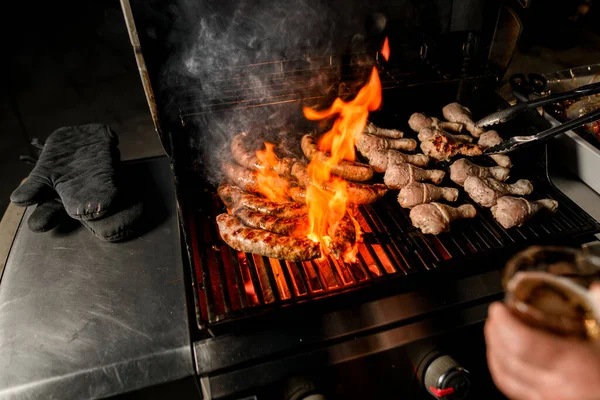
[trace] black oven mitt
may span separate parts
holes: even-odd
[[[80,219],[79,222],[100,239],[111,242],[126,240],[141,234],[147,227],[145,222],[146,205],[139,200],[138,188],[128,181],[128,177],[118,173],[118,166],[115,167],[116,185],[119,192],[108,214],[99,219],[91,220]],[[34,232],[46,232],[73,221],[68,215],[60,198],[54,190],[44,189],[37,199],[39,202],[27,221],[29,229]],[[33,156],[20,156],[21,161],[36,165],[44,150],[45,143],[37,139],[32,139]]]
[[[28,219],[27,222],[29,229],[34,232],[46,232],[52,230],[66,221],[68,221],[68,216],[60,199],[56,198],[38,204]]]
[[[84,125],[59,128],[48,137],[37,163],[26,181],[11,194],[11,201],[20,206],[28,206],[47,201],[56,192],[60,198],[66,212],[70,217],[81,220],[93,220],[104,216],[109,212],[117,194],[117,188],[115,182],[115,165],[119,161],[118,138],[108,126],[99,124]]]
[[[137,236],[145,230],[144,217],[145,206],[142,202],[131,199],[120,198],[116,200],[115,207],[117,211],[100,219],[90,220],[80,220],[81,224],[97,237],[105,241],[112,242],[123,241]],[[34,232],[47,232],[69,221],[69,217],[66,212],[59,198],[55,198],[44,202],[37,205],[35,209],[31,214],[27,222],[29,229]]]
[[[114,242],[127,240],[138,236],[145,231],[146,226],[145,221],[145,206],[143,202],[137,201],[130,201],[129,204],[125,205],[113,214],[97,220],[82,220],[81,223],[91,232],[97,237],[105,241]]]

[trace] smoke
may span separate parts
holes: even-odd
[[[183,59],[186,72],[195,76],[201,76],[221,69],[277,60],[284,60],[300,56],[303,52],[310,51],[315,55],[326,54],[331,51],[331,35],[335,26],[329,18],[326,6],[315,1],[305,0],[284,0],[282,1],[247,1],[219,2],[218,10],[201,1],[195,39]]]
[[[220,178],[221,162],[228,159],[227,145],[235,134],[248,130],[266,139],[274,135],[281,141],[286,141],[285,135],[299,134],[298,123],[302,116],[300,102],[283,102],[289,98],[290,80],[299,80],[297,91],[313,90],[297,94],[303,97],[317,97],[328,91],[336,91],[338,87],[332,87],[331,74],[340,72],[323,62],[330,60],[325,56],[364,51],[366,34],[364,21],[365,4],[358,2],[333,2],[325,0],[229,0],[211,1],[181,0],[172,14],[176,18],[170,38],[174,50],[164,75],[167,87],[170,87],[189,131],[194,131],[188,144],[199,151],[199,157],[210,181],[217,183]],[[382,31],[385,25],[379,13],[375,26]],[[283,103],[275,107],[261,107],[267,103],[276,103],[279,99]],[[305,77],[290,72],[299,70],[310,76],[308,82]]]

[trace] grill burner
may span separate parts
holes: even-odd
[[[348,264],[329,258],[323,261],[316,260],[298,263],[236,252],[219,239],[214,217],[225,210],[212,189],[198,185],[198,192],[192,195],[184,208],[193,207],[194,211],[187,214],[193,264],[196,277],[199,327],[204,328],[219,325],[274,308],[328,296],[334,293],[356,291],[360,288],[374,287],[382,281],[400,280],[404,277],[419,275],[423,277],[435,270],[462,273],[470,266],[482,272],[491,257],[500,257],[535,243],[568,241],[574,237],[597,232],[600,227],[595,221],[553,186],[545,173],[545,159],[526,171],[518,168],[526,160],[516,160],[513,175],[532,180],[535,188],[534,198],[552,198],[561,203],[555,215],[538,215],[521,228],[506,230],[496,222],[489,211],[478,206],[463,193],[461,199],[477,207],[478,215],[474,220],[460,221],[453,224],[450,232],[436,236],[424,235],[411,225],[407,210],[400,207],[395,198],[396,192],[389,193],[377,203],[360,207],[357,218],[364,233],[364,243],[359,246],[358,263]]]

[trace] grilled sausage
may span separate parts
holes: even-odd
[[[227,214],[220,214],[216,218],[220,234],[224,242],[237,251],[256,254],[272,258],[283,259],[296,262],[308,260],[320,257],[321,253],[319,244],[305,238],[295,238],[281,235],[263,230],[245,227],[237,217]]]
[[[244,207],[237,209],[235,215],[247,226],[253,228],[260,229],[286,236],[304,237],[308,234],[309,224],[307,215],[289,218],[283,218],[254,211]]]
[[[223,163],[223,170],[228,179],[237,186],[246,191],[255,192],[260,192],[259,187],[258,175],[257,171],[250,170],[235,164],[229,163]],[[281,177],[276,176],[272,178],[272,185],[275,187],[284,187],[290,183],[287,180]]]
[[[343,160],[337,165],[333,165],[331,168],[331,173],[351,181],[367,181],[373,177],[373,169],[367,164],[344,160]],[[301,145],[304,155],[310,160],[316,159],[321,162],[325,163],[328,158],[325,153],[319,150],[318,149],[312,135],[306,135],[302,138]]]
[[[376,184],[370,185],[347,182],[348,202],[355,204],[367,204],[375,202],[386,194],[388,190],[387,186],[383,184]],[[326,189],[331,190],[331,187]]]
[[[382,184],[375,184],[371,185],[352,182],[346,182],[348,197],[348,202],[356,204],[363,204],[372,203],[384,196],[388,189],[386,185]],[[299,184],[303,187],[311,184],[305,165],[301,163],[296,163],[292,168],[292,174],[297,180]],[[322,189],[333,191],[331,187],[325,185]],[[300,196],[299,192],[294,195]]]
[[[274,202],[245,192],[236,186],[228,184],[225,184],[218,187],[218,194],[221,199],[227,208],[232,209],[243,207],[256,212],[279,218],[292,218],[307,215],[307,206],[294,202]]]
[[[253,170],[258,170],[263,168],[263,167],[258,160],[254,152],[249,151],[243,143],[246,136],[245,131],[234,136],[230,146],[233,158],[238,164],[246,168]]]
[[[298,184],[304,188],[309,185],[311,181],[307,171],[307,165],[303,163],[298,162],[292,166],[291,175],[297,180]]]
[[[246,133],[243,132],[238,134],[233,138],[230,146],[233,158],[236,162],[238,164],[250,170],[261,170],[267,168],[267,167],[261,164],[256,155],[256,152],[251,151],[245,146],[244,141],[246,137]],[[289,158],[281,158],[276,166],[267,166],[280,175],[289,175],[291,166],[296,160]]]
[[[302,187],[298,186],[294,186],[289,189],[289,196],[291,197],[293,201],[298,203],[305,204],[306,202],[306,189]]]
[[[356,228],[354,223],[347,213],[337,224],[334,235],[328,249],[331,255],[336,258],[340,258],[350,251],[356,242]]]

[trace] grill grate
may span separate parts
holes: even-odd
[[[326,296],[343,291],[416,274],[422,275],[442,267],[462,268],[500,252],[505,252],[537,243],[566,241],[575,237],[600,231],[595,221],[547,181],[533,181],[536,189],[534,198],[553,198],[561,203],[556,214],[535,217],[522,227],[506,230],[495,221],[488,210],[477,206],[478,216],[473,220],[454,222],[450,232],[436,236],[424,235],[411,225],[407,211],[397,204],[394,191],[373,205],[360,206],[357,218],[364,233],[364,243],[360,244],[357,264],[347,264],[330,258],[324,261],[292,262],[236,252],[219,239],[214,217],[225,210],[215,194],[204,195],[199,203],[195,202],[196,210],[190,217],[191,249],[198,286],[199,326],[204,327],[253,315],[269,307],[285,305]],[[468,198],[460,198],[461,202],[469,202]]]
[[[404,278],[433,276],[434,271],[463,271],[470,267],[475,272],[489,264],[490,257],[501,258],[529,245],[541,243],[567,243],[575,238],[600,231],[600,226],[574,203],[555,188],[547,178],[545,158],[537,164],[530,151],[524,159],[515,162],[512,171],[515,177],[530,179],[535,187],[533,198],[549,197],[558,200],[560,205],[556,214],[536,217],[520,228],[505,230],[493,218],[490,211],[473,204],[463,193],[457,204],[471,202],[478,210],[478,216],[473,220],[453,222],[450,232],[436,236],[424,235],[410,224],[409,212],[398,205],[394,191],[376,203],[360,207],[357,218],[363,231],[363,243],[359,245],[358,262],[350,265],[333,259],[296,263],[236,252],[220,240],[214,217],[225,210],[213,190],[194,174],[181,180],[186,183],[179,196],[186,241],[194,270],[198,324],[201,329],[219,326],[277,308],[345,292],[364,292],[356,289],[371,287],[379,289],[383,282],[409,282]],[[445,91],[456,93],[456,87],[447,83],[458,82],[462,88],[464,81],[486,79],[487,75],[455,76],[421,63],[403,63],[401,68],[374,61],[369,63],[358,57],[325,57],[316,59],[266,63],[225,71],[211,76],[211,81],[201,86],[183,85],[180,89],[179,105],[182,125],[203,113],[302,101],[313,98],[350,94],[364,85],[373,64],[379,69],[383,90],[396,89],[390,95],[402,93],[402,99],[395,98],[396,105],[388,117],[395,119],[387,126],[398,126],[400,106],[413,110],[417,105],[441,102]],[[455,186],[447,177],[442,186]],[[437,84],[441,85],[425,89],[421,85]],[[484,97],[484,101],[492,109],[491,99]],[[405,90],[412,86],[419,86],[417,91]]]
[[[211,74],[207,82],[200,85],[196,82],[175,87],[178,96],[179,114],[182,124],[195,117],[208,113],[276,105],[304,101],[313,101],[324,98],[349,97],[356,94],[369,78],[372,67],[377,67],[383,90],[388,90],[468,80],[479,80],[493,75],[489,74],[466,76],[447,73],[420,62],[405,62],[401,67],[393,66],[378,61],[378,55],[369,61],[364,53],[345,56],[350,60],[339,56],[313,57],[301,60],[270,62],[229,69],[218,73]]]

